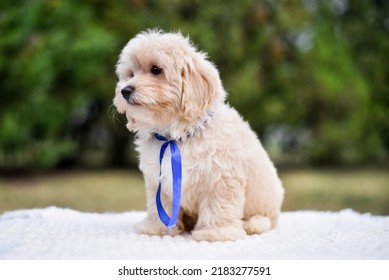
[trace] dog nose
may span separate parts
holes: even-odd
[[[128,100],[131,94],[134,92],[135,88],[136,87],[131,86],[128,86],[124,87],[121,91],[122,95],[124,98],[124,99]]]

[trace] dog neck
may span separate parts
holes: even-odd
[[[197,120],[184,124],[181,122],[176,122],[172,124],[167,128],[155,128],[147,133],[150,135],[148,136],[154,138],[155,133],[160,135],[172,141],[179,142],[184,142],[188,140],[197,136],[202,130],[206,128],[206,127],[212,119],[214,115],[214,111],[208,111],[202,116],[197,119]]]

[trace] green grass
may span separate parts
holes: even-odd
[[[294,171],[281,173],[281,177],[284,183],[286,192],[285,197],[284,210],[312,209],[319,210],[338,210],[346,208],[350,208],[360,212],[366,212],[383,215],[389,215],[389,172],[385,171],[359,170],[341,172],[337,171],[310,171]]]
[[[64,172],[32,178],[14,178],[0,179],[0,212],[7,210],[26,208],[45,207],[53,205],[60,207],[65,207],[85,211],[100,212],[111,211],[144,210],[145,204],[143,181],[141,174],[129,171],[96,171],[81,172]]]
[[[0,178],[0,213],[10,210],[25,208],[47,207],[52,205],[85,211],[98,212],[118,212],[132,210],[145,210],[145,201],[143,179],[140,173],[128,171],[75,171],[73,172],[62,172],[36,177],[8,178]],[[389,172],[368,170],[343,172],[335,171],[299,170],[301,171],[285,171],[280,174],[286,190],[285,201],[283,207],[283,211],[290,211],[306,209],[323,210],[338,210],[346,208],[351,208],[357,211],[383,215],[389,215]]]

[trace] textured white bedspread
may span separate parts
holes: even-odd
[[[84,213],[73,210],[50,207],[45,209],[21,210],[8,212],[0,216],[0,259],[389,259],[389,216],[375,216],[357,213],[351,210],[345,210],[338,212],[326,212],[308,211],[286,212],[282,214],[277,228],[261,235],[252,235],[235,242],[196,242],[187,235],[175,237],[150,237],[138,234],[133,226],[145,217],[145,212],[105,213]]]

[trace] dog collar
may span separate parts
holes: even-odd
[[[214,113],[212,112],[207,112],[205,116],[201,118],[201,120],[184,134],[183,136],[175,138],[174,137],[170,137],[162,136],[163,132],[164,131],[159,130],[155,130],[150,133],[154,135],[154,137],[161,141],[172,141],[176,143],[179,142],[183,142],[190,138],[192,138],[196,136],[210,121],[214,115]],[[159,135],[160,139],[162,137],[166,139],[167,140],[161,140],[156,137],[156,135]]]
[[[166,137],[162,136],[157,133],[152,133],[157,140],[165,142],[161,146],[159,159],[160,165],[159,183],[158,188],[156,195],[156,203],[158,214],[160,219],[165,225],[169,230],[175,226],[177,221],[180,209],[181,196],[182,180],[182,167],[180,151],[176,141],[172,140],[168,140]],[[167,214],[162,204],[161,199],[161,173],[162,161],[166,150],[168,146],[170,146],[171,162],[173,182],[172,191],[172,211],[171,217]]]

